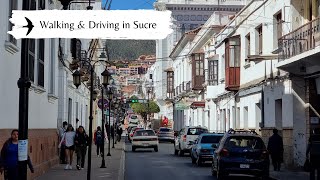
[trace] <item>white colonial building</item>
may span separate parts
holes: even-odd
[[[253,130],[261,134],[267,144],[268,139],[272,134],[272,129],[277,128],[283,137],[285,150],[284,157],[286,166],[302,166],[305,160],[305,152],[310,131],[319,126],[320,108],[319,97],[320,91],[319,64],[316,60],[319,55],[319,36],[319,0],[308,0],[302,4],[297,1],[282,0],[278,1],[265,0],[263,1],[251,1],[235,15],[230,17],[231,14],[212,15],[204,25],[185,34],[171,52],[170,56],[174,61],[172,66],[166,70],[168,76],[167,83],[172,87],[167,90],[170,102],[175,104],[175,112],[183,110],[184,118],[174,117],[175,123],[187,125],[199,125],[208,127],[212,131],[226,131],[231,128]]]

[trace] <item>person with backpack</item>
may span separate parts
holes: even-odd
[[[316,172],[314,171],[317,171],[317,180],[320,180],[320,128],[315,128],[309,139],[309,141],[306,153],[307,157],[308,160],[309,158],[310,164],[310,180],[315,180],[315,176]],[[310,153],[310,157],[309,155]]]
[[[0,163],[0,174],[4,173],[4,179],[7,180],[17,180],[22,178],[19,178],[18,165],[18,131],[19,130],[15,129],[11,131],[11,137],[5,142],[1,150]],[[27,163],[31,171],[31,173],[34,173],[34,169],[29,156],[28,155],[27,162]]]
[[[89,140],[89,138],[85,131],[83,126],[79,126],[79,127],[75,136],[76,153],[77,155],[77,164],[76,166],[78,170],[82,169],[84,168],[85,160],[86,153]]]
[[[102,146],[103,140],[104,142],[103,137],[103,133],[102,135],[103,131],[102,133],[101,128],[102,127],[98,126],[96,131],[94,135],[94,140],[95,144],[97,147],[97,155],[99,158],[101,154],[102,156],[103,151]]]

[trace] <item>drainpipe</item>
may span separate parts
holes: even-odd
[[[261,121],[260,128],[263,128],[264,126],[264,120],[265,122],[264,113],[265,115],[264,106],[264,84],[262,85],[261,96]]]

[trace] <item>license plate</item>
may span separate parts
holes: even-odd
[[[240,164],[240,168],[247,169],[251,168],[250,167],[250,165],[248,164]]]
[[[145,146],[149,146],[149,144],[148,143],[144,143],[141,145]]]

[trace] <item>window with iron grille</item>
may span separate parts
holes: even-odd
[[[37,40],[38,42],[38,53],[37,51],[38,55],[37,57],[38,63],[38,74],[37,72],[38,78],[38,85],[42,87],[44,87],[44,62],[45,40],[43,39],[39,39]]]
[[[258,42],[258,54],[261,55],[263,50],[262,51],[263,47],[263,38],[262,25],[260,25],[260,26],[256,28],[256,30],[258,34],[258,40],[257,38]]]
[[[18,6],[18,1],[16,0],[9,0],[9,18],[10,20],[10,18],[12,15],[12,10],[17,10]],[[11,41],[11,43],[16,45],[17,43],[17,41],[12,35],[8,34],[8,39],[10,43]],[[8,31],[11,31],[13,26],[13,24],[9,21],[8,26]]]
[[[208,63],[208,68],[209,66],[208,73],[208,81],[209,85],[218,85],[218,60],[209,60]]]
[[[170,71],[168,72],[167,73],[167,93],[173,93],[174,91],[174,72]]]
[[[74,38],[72,39],[71,40],[71,51],[72,57],[73,59],[78,61],[81,60],[81,40],[79,39]]]

